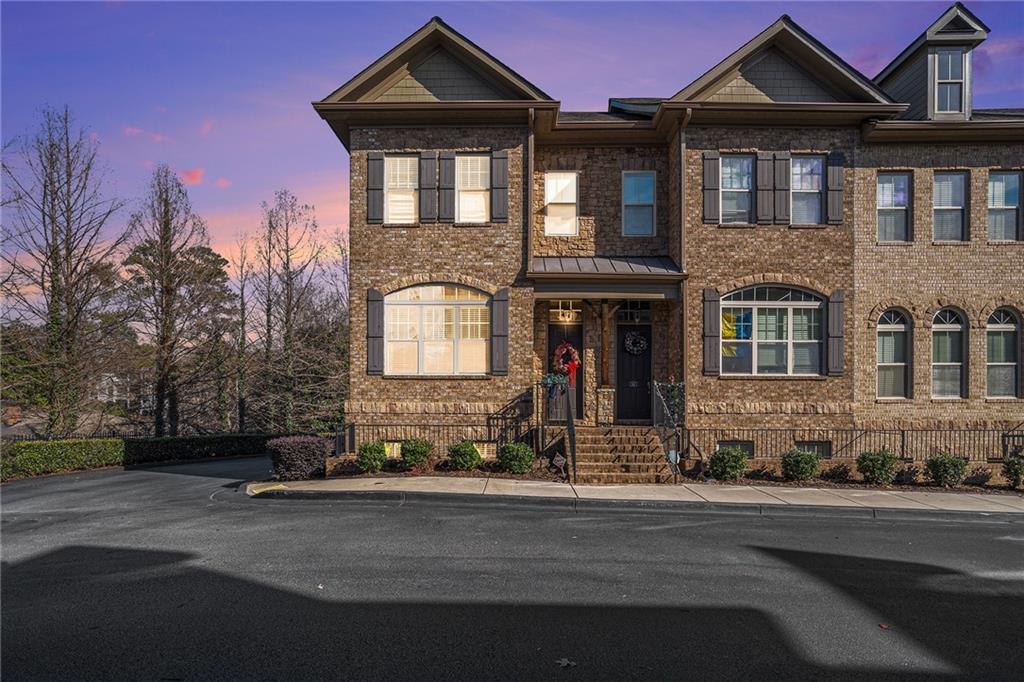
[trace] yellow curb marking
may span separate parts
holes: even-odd
[[[279,483],[256,487],[255,486],[250,488],[253,495],[257,495],[267,491],[279,489],[287,489],[287,486]]]

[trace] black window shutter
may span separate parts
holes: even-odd
[[[1017,354],[1017,375],[1016,379],[1017,395],[1018,398],[1024,398],[1024,323],[1018,324],[1016,337],[1018,345]]]
[[[455,219],[455,152],[440,152],[439,157],[438,190],[438,222],[447,223],[454,223]]]
[[[904,396],[909,399],[914,397],[914,335],[915,331],[912,327],[908,327],[906,338],[906,342],[907,346],[905,350],[906,363],[905,374],[905,387]]]
[[[759,152],[757,154],[757,162],[755,176],[757,192],[756,197],[756,219],[758,224],[771,224],[774,219],[774,164],[772,152]]]
[[[384,297],[378,289],[367,289],[367,326],[366,330],[367,348],[367,374],[374,375],[382,375],[384,371]]]
[[[704,373],[708,375],[719,375],[721,371],[721,352],[720,348],[721,330],[720,296],[715,288],[704,288],[703,293],[703,349]]]
[[[827,192],[827,220],[829,224],[843,224],[843,191],[844,157],[841,152],[829,152],[827,162],[827,176],[826,180]]]
[[[491,152],[491,194],[490,199],[491,221],[500,223],[508,221],[508,180],[509,172],[507,151],[502,150]]]
[[[491,346],[490,350],[491,360],[491,375],[508,375],[508,345],[509,323],[509,288],[502,288],[492,297],[491,310]]]
[[[437,221],[436,165],[437,167],[436,152],[432,151],[425,151],[420,153],[418,174],[419,178],[419,223],[433,223]]]
[[[367,156],[367,212],[366,219],[367,223],[383,223],[384,215],[384,156],[382,152],[370,151]]]
[[[720,155],[718,151],[704,151],[703,156],[703,223],[720,223]]]
[[[774,223],[779,224],[789,224],[791,220],[790,207],[790,193],[791,159],[790,152],[775,152],[774,157]]]
[[[827,375],[832,376],[843,376],[844,369],[844,291],[840,288],[832,294],[828,302],[827,317]]]

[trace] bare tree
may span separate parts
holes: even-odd
[[[12,164],[4,160],[5,195],[3,260],[5,271],[2,281],[6,321],[16,321],[43,330],[40,340],[26,351],[29,363],[39,368],[47,414],[47,435],[66,435],[75,431],[91,385],[103,369],[97,365],[107,337],[124,323],[115,312],[122,281],[114,265],[128,237],[128,232],[111,224],[124,203],[104,193],[104,174],[97,161],[98,143],[85,129],[76,126],[68,108],[44,110],[38,130],[20,142]]]
[[[244,237],[237,242],[237,254],[233,263],[233,271],[237,295],[237,322],[235,330],[235,383],[236,405],[236,423],[238,432],[245,433],[247,428],[248,368],[249,363],[248,348],[248,310],[249,300],[247,296],[253,274],[253,268],[248,256],[248,240]]]

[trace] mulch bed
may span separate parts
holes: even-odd
[[[845,482],[822,479],[814,479],[803,481],[787,481],[778,476],[765,475],[752,477],[748,475],[740,479],[732,481],[720,481],[713,479],[705,479],[699,475],[685,474],[681,477],[685,482],[712,485],[733,486],[737,485],[770,487],[873,490],[919,492],[954,492],[1020,496],[1024,494],[1005,485],[1001,486],[964,484],[954,488],[947,488],[924,482],[912,484],[898,483],[887,485],[877,485],[854,481]]]

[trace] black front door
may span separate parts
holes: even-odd
[[[620,420],[633,421],[647,421],[651,420],[652,394],[652,369],[651,364],[652,350],[651,325],[619,325],[617,329],[616,368],[616,417]]]
[[[548,324],[548,342],[547,365],[545,373],[553,373],[552,360],[555,349],[564,341],[568,341],[576,350],[582,361],[583,353],[583,329],[581,324]],[[583,412],[584,380],[584,373],[582,365],[577,369],[574,409],[574,415],[577,420]],[[549,402],[549,408],[548,419],[561,421],[566,418],[564,404],[561,400]]]

